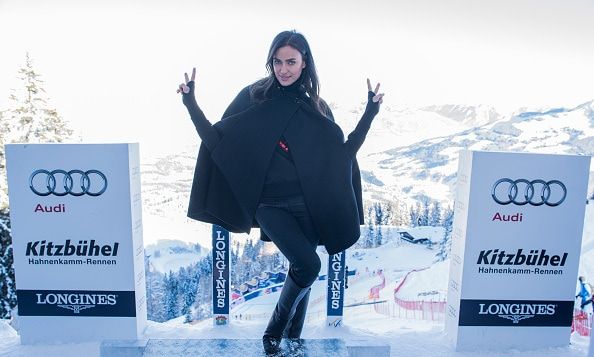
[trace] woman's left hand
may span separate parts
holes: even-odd
[[[375,90],[372,90],[372,87],[370,79],[367,79],[367,83],[368,89],[369,92],[373,93],[373,97],[370,99],[375,103],[377,103],[382,104],[383,100],[384,93],[379,93],[380,83],[378,82],[375,88]]]

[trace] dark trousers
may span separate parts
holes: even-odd
[[[255,217],[260,227],[290,262],[289,273],[295,282],[303,288],[308,287],[316,280],[322,264],[315,250],[319,241],[312,221],[302,196],[293,196],[278,198],[262,198],[256,212]]]

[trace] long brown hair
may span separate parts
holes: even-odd
[[[319,97],[319,80],[317,74],[314,59],[309,44],[303,35],[293,30],[290,31],[284,31],[278,34],[273,40],[268,53],[266,64],[266,68],[269,75],[257,81],[251,86],[250,93],[252,98],[258,102],[268,99],[270,94],[270,89],[276,85],[276,80],[273,67],[273,58],[278,49],[289,45],[301,53],[305,66],[302,71],[300,79],[302,87],[313,103],[314,109],[324,116],[328,116],[329,109],[325,102]]]

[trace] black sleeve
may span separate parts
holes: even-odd
[[[218,142],[220,138],[217,132],[197,104],[194,93],[195,85],[195,81],[191,81],[187,84],[190,89],[189,93],[182,93],[182,100],[187,109],[199,135],[203,143],[205,144],[209,151],[212,151]]]
[[[230,104],[223,114],[222,119],[241,112],[249,108],[252,104],[250,93],[250,86],[246,86],[248,87],[243,88],[235,98]]]
[[[326,117],[333,122],[335,122],[335,120],[332,112],[330,108],[326,102],[322,99],[320,99],[320,103],[321,107],[325,113]]]
[[[372,100],[374,93],[370,91],[368,93],[368,102],[365,110],[355,129],[349,134],[347,140],[344,145],[345,145],[347,152],[349,156],[354,157],[362,145],[369,130],[372,122],[374,118],[379,111],[379,102],[373,102]]]

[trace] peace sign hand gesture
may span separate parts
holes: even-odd
[[[185,79],[185,83],[181,83],[178,88],[176,92],[178,93],[189,94],[192,90],[196,75],[196,68],[194,67],[192,71],[192,73],[191,78],[189,78],[187,73],[184,73]]]
[[[194,90],[196,74],[196,68],[193,67],[191,77],[189,77],[187,73],[184,73],[185,81],[178,86],[177,93],[182,93],[182,100],[187,109],[199,135],[202,141],[211,152],[218,142],[220,138],[217,132],[197,104],[194,94]]]
[[[379,102],[380,104],[384,101],[383,100],[384,93],[379,93],[380,83],[378,82],[375,88],[375,90],[372,90],[372,87],[370,79],[367,79],[367,83],[368,91],[374,94],[372,98],[373,102]]]
[[[368,95],[368,101],[365,112],[367,112],[375,116],[379,111],[380,104],[383,104],[383,99],[384,93],[379,93],[380,83],[377,83],[373,91],[370,79],[367,79]]]

